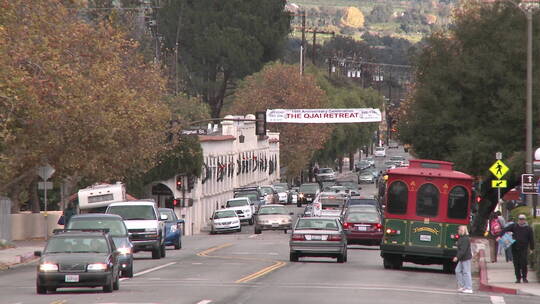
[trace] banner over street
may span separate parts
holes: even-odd
[[[357,108],[355,109],[268,109],[266,113],[266,118],[268,123],[356,123],[377,122],[381,122],[381,113],[379,109],[369,108]]]

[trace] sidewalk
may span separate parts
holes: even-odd
[[[15,247],[12,248],[0,249],[0,271],[15,267],[16,266],[37,259],[34,255],[34,251],[43,251],[45,244],[45,240],[29,240],[27,241],[16,241],[12,242]]]
[[[479,250],[479,259],[478,263],[480,276],[480,290],[482,291],[512,294],[526,294],[540,296],[540,283],[537,278],[536,271],[535,271],[529,267],[528,277],[529,283],[515,283],[515,277],[513,263],[506,261],[504,256],[498,256],[497,262],[493,263],[490,262],[489,249],[486,245],[486,248]]]

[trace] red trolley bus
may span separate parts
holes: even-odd
[[[451,259],[456,255],[455,241],[457,237],[457,226],[466,225],[470,222],[470,210],[473,178],[467,174],[453,170],[453,163],[433,160],[410,160],[409,167],[398,168],[389,170],[385,197],[386,205],[385,211],[384,234],[381,244],[381,255],[385,269],[400,269],[403,262],[411,262],[424,265],[433,264],[442,264],[444,272],[452,272],[455,266]]]

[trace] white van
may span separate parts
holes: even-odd
[[[385,157],[386,155],[386,149],[383,147],[376,147],[374,151],[374,156],[377,157]]]
[[[126,201],[126,192],[125,185],[120,182],[113,184],[96,184],[78,191],[79,210],[83,213],[103,213],[110,204],[115,202]]]

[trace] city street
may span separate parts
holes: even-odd
[[[1,303],[195,303],[263,303],[447,303],[537,303],[537,299],[530,296],[493,295],[479,292],[469,295],[457,293],[454,275],[443,273],[440,265],[422,266],[406,263],[403,270],[384,270],[377,246],[350,246],[348,263],[337,264],[335,259],[319,258],[301,258],[299,263],[290,263],[288,257],[289,253],[288,242],[290,235],[279,231],[265,231],[259,235],[253,234],[253,226],[244,226],[241,233],[214,235],[203,234],[184,238],[182,250],[168,250],[166,259],[152,260],[148,252],[137,253],[135,263],[135,277],[131,279],[122,279],[119,291],[107,294],[99,289],[59,289],[57,293],[38,296],[35,291],[35,263],[0,272]],[[376,190],[373,184],[362,184],[362,195],[372,195]],[[297,215],[304,209],[293,206],[287,206]],[[386,158],[397,153],[404,153],[390,150]],[[380,167],[384,161],[381,157],[376,163]]]

